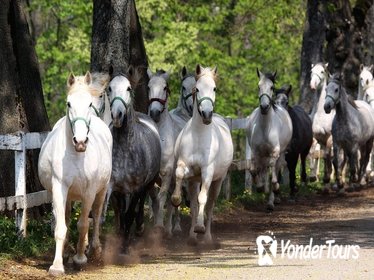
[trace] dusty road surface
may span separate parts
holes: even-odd
[[[217,242],[210,248],[202,246],[191,247],[186,244],[186,232],[172,239],[159,242],[148,232],[148,237],[137,240],[129,257],[125,259],[116,258],[115,249],[118,243],[110,237],[106,237],[105,265],[90,264],[82,271],[75,271],[70,263],[66,265],[66,275],[60,279],[214,279],[374,279],[374,187],[354,193],[350,193],[343,197],[333,195],[325,196],[317,195],[312,198],[302,198],[295,205],[285,201],[272,213],[265,213],[264,206],[253,207],[248,210],[237,208],[216,215],[212,231]],[[21,262],[11,261],[2,261],[0,269],[0,279],[42,279],[49,278],[47,271],[54,257],[50,255],[42,258],[28,259]],[[273,266],[259,266],[256,239],[260,235],[268,235],[272,232],[277,243],[277,256],[272,258]],[[296,258],[294,248],[299,245],[305,251]],[[189,222],[187,217],[183,222],[183,228],[187,229]],[[270,256],[271,250],[265,245],[266,251]],[[310,259],[314,248],[314,259]],[[326,242],[330,242],[330,252]],[[282,239],[284,254],[282,258]],[[284,248],[289,239],[288,247]]]

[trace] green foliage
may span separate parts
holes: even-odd
[[[29,220],[27,228],[28,234],[27,238],[20,238],[17,234],[16,225],[15,227],[14,219],[10,219],[6,217],[0,217],[0,240],[1,256],[3,257],[5,253],[18,258],[25,257],[38,256],[46,252],[54,246],[54,240],[51,234],[51,228],[50,223],[45,221],[41,221]]]
[[[60,118],[64,115],[65,110],[66,90],[66,82],[69,72],[73,71],[79,75],[84,73],[89,69],[90,57],[90,49],[92,18],[92,1],[87,1],[74,0],[70,1],[56,0],[47,1],[37,0],[31,2],[30,12],[38,15],[38,22],[41,26],[41,33],[37,37],[36,50],[40,64],[45,102],[49,118],[52,125]]]
[[[265,71],[278,70],[279,84],[290,83],[297,89],[299,76],[299,66],[303,25],[305,14],[305,3],[298,1],[247,1],[243,0],[235,1],[196,1],[144,0],[137,3],[137,7],[141,22],[149,62],[152,69],[162,68],[173,73],[171,84],[172,92],[179,92],[179,80],[177,74],[184,65],[188,66],[189,70],[193,71],[196,64],[200,63],[204,66],[218,66],[218,72],[220,77],[217,88],[218,92],[216,111],[223,115],[235,116],[244,114],[248,116],[257,105],[257,85],[256,66]],[[172,96],[172,105],[176,104],[178,98],[178,94]]]

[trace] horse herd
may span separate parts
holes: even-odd
[[[56,245],[54,261],[48,272],[55,275],[64,273],[63,254],[68,238],[67,230],[73,201],[81,201],[81,214],[77,225],[79,233],[77,249],[72,261],[78,266],[87,263],[86,250],[88,243],[89,213],[93,219],[93,232],[87,253],[94,258],[100,258],[102,252],[99,236],[101,220],[105,218],[106,208],[110,199],[115,215],[115,227],[122,241],[120,252],[126,253],[130,244],[130,230],[134,221],[137,235],[144,232],[144,205],[147,194],[151,199],[154,226],[163,230],[168,237],[175,231],[180,231],[178,208],[185,192],[190,205],[191,223],[188,242],[197,243],[197,234],[203,234],[203,242],[212,243],[211,226],[214,205],[233,157],[233,145],[230,130],[223,117],[215,113],[217,68],[204,67],[197,65],[194,73],[188,73],[184,66],[181,72],[181,92],[177,107],[170,111],[168,107],[169,89],[168,85],[169,73],[159,69],[155,74],[148,68],[148,115],[134,110],[134,91],[141,78],[139,70],[130,66],[126,73],[114,73],[111,66],[109,73],[87,73],[83,76],[70,75],[67,81],[67,98],[66,115],[57,122],[41,148],[38,167],[39,177],[43,186],[52,193]],[[374,100],[374,82],[370,67],[363,68],[360,83],[359,96],[368,102],[351,100],[345,91],[340,78],[337,74],[328,76],[327,65],[320,63],[312,66],[310,88],[315,91],[316,101],[310,117],[300,106],[289,106],[288,102],[291,86],[275,89],[276,73],[263,73],[257,69],[259,80],[259,105],[247,119],[247,137],[250,150],[249,168],[255,185],[269,193],[268,209],[272,210],[279,197],[278,174],[287,163],[292,200],[296,195],[295,171],[299,156],[301,160],[301,182],[307,181],[305,162],[311,149],[316,150],[319,144],[324,151],[325,166],[324,183],[329,183],[331,172],[331,149],[333,145],[334,165],[338,190],[343,191],[344,181],[341,171],[348,159],[350,174],[350,187],[366,183],[366,172],[374,137],[374,110],[370,106]],[[318,167],[318,160],[314,158],[311,167]],[[269,171],[271,175],[271,190],[269,190]]]

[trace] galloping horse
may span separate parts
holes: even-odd
[[[360,66],[360,71],[358,87],[358,95],[357,99],[359,100],[363,100],[364,98],[364,89],[369,83],[373,78],[373,70],[374,66],[372,65],[368,66],[364,66],[362,63]]]
[[[312,123],[308,115],[303,108],[298,105],[291,107],[288,102],[292,87],[291,85],[287,86],[283,86],[280,90],[276,90],[276,98],[275,103],[282,106],[287,110],[291,118],[293,130],[291,142],[287,151],[285,157],[289,171],[289,177],[291,194],[290,192],[291,199],[295,199],[295,195],[297,191],[295,183],[296,176],[295,175],[295,171],[299,157],[301,161],[301,181],[305,184],[307,180],[306,171],[306,159],[313,141]]]
[[[323,107],[326,94],[326,88],[327,82],[328,72],[327,68],[328,64],[317,63],[316,65],[312,64],[310,88],[314,91],[316,91],[315,100],[314,106],[312,112],[312,122],[313,136],[317,141],[320,145],[323,152],[324,162],[324,176],[323,180],[324,184],[324,191],[328,193],[328,190],[332,169],[331,157],[332,139],[331,133],[332,123],[335,114],[335,110],[331,110],[330,114],[326,114]],[[317,177],[318,172],[315,168],[316,176]]]
[[[102,252],[99,237],[99,230],[100,218],[109,180],[111,175],[112,163],[112,137],[109,129],[105,123],[90,112],[92,105],[92,98],[90,92],[91,76],[89,72],[84,77],[84,83],[77,83],[72,73],[68,79],[67,114],[56,125],[43,144],[40,153],[38,167],[39,178],[44,188],[52,192],[53,202],[53,211],[56,222],[55,231],[56,249],[54,263],[49,269],[49,273],[55,275],[64,273],[62,257],[65,241],[71,208],[71,201],[82,201],[81,213],[78,224],[79,236],[76,255],[72,258],[75,264],[82,265],[88,262],[85,253],[85,238],[88,231],[88,215],[92,208],[94,228],[91,247],[96,257]]]
[[[248,124],[246,132],[251,154],[250,158],[251,162],[250,170],[257,188],[262,187],[265,183],[265,192],[269,194],[269,189],[267,181],[269,167],[272,177],[272,188],[270,192],[267,208],[270,211],[274,209],[274,193],[280,190],[277,176],[281,167],[285,164],[284,158],[286,150],[292,138],[292,121],[287,111],[281,106],[274,104],[272,97],[274,93],[274,85],[277,72],[264,74],[257,69],[257,74],[259,78],[259,107],[255,109],[249,117]]]
[[[201,188],[200,192],[197,184],[189,184],[189,191],[191,202],[191,211],[192,221],[189,235],[191,242],[196,242],[196,233],[204,233],[204,240],[209,243],[212,241],[211,232],[211,224],[214,204],[219,194],[222,183],[226,175],[233,158],[233,147],[230,130],[223,118],[213,112],[215,102],[216,84],[216,76],[217,68],[204,68],[198,64],[196,67],[196,84],[193,95],[194,103],[193,115],[179,135],[176,142],[175,151],[177,161],[176,178],[176,186],[172,196],[172,203],[177,207],[181,202],[181,195],[182,181],[185,180],[201,183]],[[207,216],[206,227],[204,224],[204,213],[205,207]]]
[[[335,74],[330,77],[326,90],[327,93],[324,104],[324,109],[328,114],[335,108],[336,114],[333,121],[332,128],[334,156],[333,162],[335,171],[337,185],[340,192],[344,192],[344,188],[341,176],[341,170],[345,163],[339,164],[339,153],[341,148],[348,159],[350,174],[350,189],[355,189],[357,183],[364,185],[366,184],[365,175],[366,168],[373,145],[374,135],[374,111],[365,101],[354,101],[348,96],[340,78],[339,74]],[[360,151],[360,164],[358,164],[358,151]]]
[[[146,196],[148,190],[153,200],[152,204],[154,213],[158,213],[158,202],[154,192],[154,184],[159,175],[161,154],[160,137],[156,127],[151,118],[144,114],[134,111],[133,104],[133,89],[136,85],[139,79],[139,73],[130,66],[126,74],[111,75],[113,77],[109,84],[108,90],[108,94],[113,122],[112,135],[113,133],[113,158],[112,160],[113,170],[110,184],[113,191],[112,197],[113,199],[116,217],[121,217],[117,223],[117,229],[124,235],[123,252],[128,250],[130,238],[130,229],[136,215],[136,230],[140,235],[144,229],[144,203]],[[136,206],[138,205],[138,213],[136,213]],[[124,199],[124,194],[125,196],[131,199]]]
[[[168,99],[170,92],[168,85],[169,74],[163,70],[158,70],[154,75],[148,67],[147,72],[149,78],[148,87],[148,96],[149,100],[148,113],[155,122],[159,132],[161,140],[161,154],[160,175],[162,182],[158,195],[159,203],[159,212],[155,213],[156,227],[164,228],[164,224],[163,220],[164,216],[164,207],[168,193],[171,189],[171,184],[173,184],[172,189],[174,188],[175,182],[175,165],[174,148],[175,142],[180,130],[175,124],[168,110]],[[169,238],[172,234],[172,205],[168,206],[168,218],[166,226],[166,233]],[[177,223],[175,229],[180,230],[179,220],[177,216]]]

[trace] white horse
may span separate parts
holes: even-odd
[[[327,68],[328,64],[317,63],[316,65],[312,64],[311,77],[310,86],[312,90],[316,92],[314,106],[312,112],[312,122],[313,136],[317,141],[320,145],[323,152],[324,162],[324,176],[323,180],[324,184],[324,191],[328,191],[328,189],[332,171],[332,139],[331,132],[333,119],[335,115],[335,109],[332,110],[330,114],[326,114],[324,110],[324,105],[326,94],[326,89],[328,74]],[[316,168],[316,178],[319,171]]]
[[[357,99],[359,100],[363,100],[364,98],[364,89],[369,83],[373,78],[373,65],[368,66],[364,66],[362,63],[360,66],[360,71],[358,87],[358,95]]]
[[[276,105],[271,98],[274,93],[274,87],[276,72],[264,74],[257,69],[257,74],[259,78],[259,107],[255,109],[249,117],[247,129],[247,137],[249,146],[251,151],[250,164],[250,170],[257,188],[261,188],[265,184],[265,192],[268,193],[270,192],[267,207],[270,211],[274,209],[275,193],[279,190],[278,175],[281,168],[286,165],[285,158],[285,153],[292,137],[292,122],[287,110],[280,105]],[[268,167],[272,177],[272,189],[269,191],[268,182]]]
[[[366,101],[374,110],[374,78],[372,78],[372,79],[365,83],[364,87],[363,88],[363,100]],[[373,170],[373,164],[374,152],[372,151],[370,155],[369,163],[368,164],[366,170],[367,178],[369,178],[369,179],[374,177]]]
[[[154,74],[148,67],[147,72],[149,78],[148,87],[148,95],[149,101],[148,112],[151,118],[155,121],[160,135],[161,143],[161,152],[160,175],[162,182],[158,195],[159,203],[159,213],[154,213],[156,221],[155,226],[160,228],[164,228],[164,208],[168,193],[171,189],[171,184],[175,185],[175,163],[174,150],[175,142],[180,130],[173,120],[168,110],[168,99],[170,92],[168,84],[169,74],[163,70],[159,70]],[[166,233],[168,237],[172,236],[172,213],[174,210],[170,202],[168,205],[166,229]],[[176,224],[174,230],[177,231],[181,231],[179,220],[178,210],[176,207]]]
[[[71,209],[71,201],[82,201],[81,213],[78,224],[79,236],[76,255],[72,259],[78,266],[87,263],[87,258],[85,254],[85,238],[89,228],[88,219],[89,212],[92,208],[93,222],[93,231],[91,248],[95,256],[100,255],[101,251],[99,232],[100,218],[109,180],[111,175],[112,163],[112,135],[106,123],[91,114],[92,100],[90,92],[91,76],[89,72],[85,75],[84,83],[76,83],[75,77],[71,74],[68,79],[67,115],[58,122],[43,144],[40,153],[38,167],[39,178],[43,186],[52,193],[53,201],[53,211],[56,222],[55,231],[56,250],[53,265],[49,268],[49,273],[54,275],[64,273],[63,261],[62,257]]]
[[[204,68],[197,64],[196,71],[196,84],[194,92],[194,108],[193,115],[179,135],[176,142],[175,151],[177,161],[176,178],[176,186],[172,198],[172,203],[177,206],[181,203],[181,195],[182,181],[185,180],[201,183],[201,190],[194,184],[189,184],[189,193],[191,201],[191,211],[192,221],[189,235],[192,242],[196,242],[196,233],[204,233],[204,241],[208,243],[212,242],[211,229],[211,224],[214,204],[219,194],[222,183],[226,175],[233,158],[233,145],[230,130],[223,118],[217,114],[213,114],[215,100],[216,84],[216,73],[217,69]],[[205,207],[207,216],[206,227],[204,224],[204,213]]]

